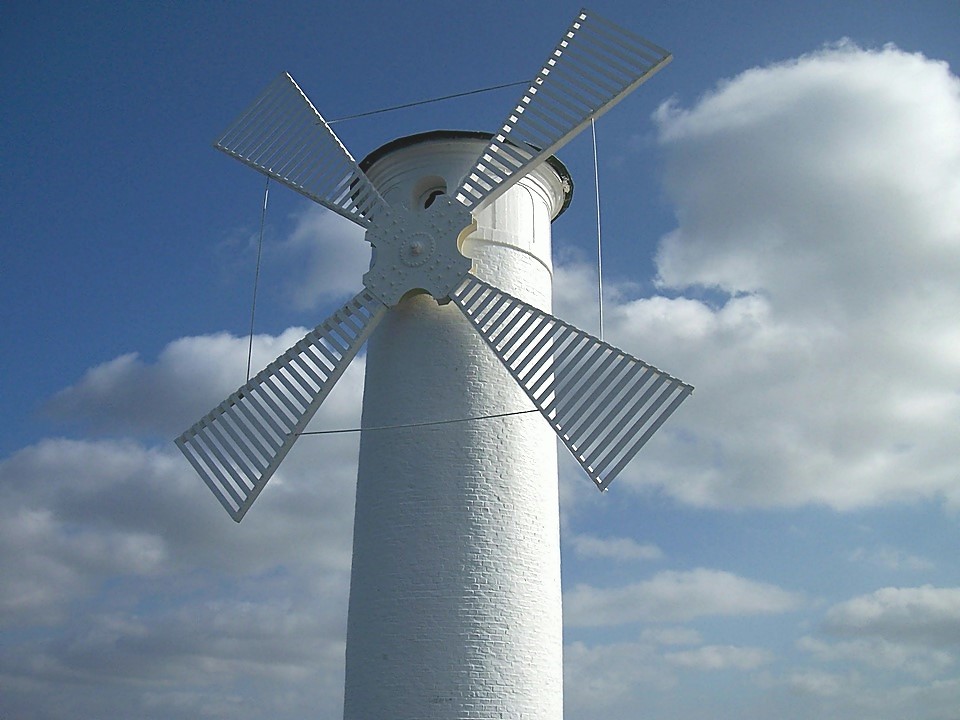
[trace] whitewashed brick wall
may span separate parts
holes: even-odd
[[[345,720],[560,720],[562,716],[562,632],[556,440],[554,434],[538,414],[428,427],[365,432],[361,441],[347,642]],[[454,305],[440,306],[428,295],[409,299],[390,312],[371,339],[367,359],[363,426],[372,427],[460,418],[530,408],[529,401]],[[478,230],[464,246],[478,276],[548,311],[551,295],[550,221],[563,199],[555,172],[546,166],[482,213]],[[391,203],[410,199],[420,179],[430,174],[445,177],[451,190],[484,143],[474,140],[448,140],[406,147],[379,161],[369,174]]]

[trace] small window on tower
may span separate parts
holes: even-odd
[[[426,198],[423,202],[424,209],[429,208],[433,204],[437,197],[445,194],[445,191],[441,189],[436,189],[429,192]]]
[[[429,176],[421,178],[415,185],[412,200],[415,207],[422,209],[430,208],[440,196],[445,195],[447,191],[447,187],[445,179],[439,176]]]

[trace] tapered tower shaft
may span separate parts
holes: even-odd
[[[538,413],[477,420],[465,419],[531,409],[530,401],[454,304],[440,305],[428,295],[416,295],[391,309],[368,343],[362,426],[366,427],[361,438],[346,652],[345,720],[485,720],[490,719],[559,720],[562,716],[562,632],[556,435]],[[570,183],[561,165],[545,163],[479,214],[476,231],[462,245],[477,276],[544,310],[550,311],[552,284],[550,223],[569,199]],[[453,189],[489,139],[481,134],[437,132],[397,141],[370,156],[363,167],[388,203],[422,207],[438,192]]]

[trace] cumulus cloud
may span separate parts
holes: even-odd
[[[335,717],[340,700],[358,437],[351,434],[301,438],[239,528],[227,515],[170,441],[151,444],[153,435],[181,430],[238,385],[223,372],[245,341],[226,335],[182,339],[168,345],[153,364],[125,356],[97,368],[55,400],[63,416],[128,436],[124,439],[75,440],[50,438],[26,447],[0,462],[0,622],[7,640],[0,652],[0,682],[12,695],[2,708],[12,716],[61,717],[101,714],[103,693],[143,718],[222,717],[300,716],[319,711]],[[349,369],[314,421],[320,427],[355,427],[359,417],[363,359]],[[255,352],[270,359],[304,334],[300,327],[274,337],[258,336]],[[146,402],[154,402],[153,412],[143,412]]]
[[[960,588],[941,588],[925,585],[920,587],[907,588],[887,587],[833,606],[826,614],[825,627],[829,632],[844,635],[879,637],[893,641],[910,642],[948,647],[960,647]]]
[[[815,670],[804,670],[791,673],[788,679],[788,683],[794,690],[806,694],[823,697],[836,697],[851,687],[851,678],[838,674]]]
[[[792,693],[791,709],[799,703],[811,708],[811,714],[832,718],[867,717],[890,720],[919,715],[932,720],[951,720],[956,717],[956,710],[960,696],[960,681],[953,679],[940,679],[920,684],[871,684],[868,677],[855,670],[843,672],[830,672],[818,669],[802,669],[790,673],[783,681]]]
[[[564,622],[569,627],[587,627],[620,625],[639,621],[672,622],[707,616],[740,616],[783,613],[801,608],[804,602],[802,597],[771,584],[750,580],[727,572],[702,568],[689,571],[664,571],[645,581],[614,588],[598,588],[580,583],[564,595]]]
[[[577,534],[564,541],[572,545],[575,554],[580,557],[589,558],[602,558],[620,561],[647,560],[656,560],[663,557],[663,551],[654,544],[641,544],[630,538],[602,538],[584,534]]]
[[[249,339],[225,333],[181,338],[169,343],[151,363],[135,353],[122,355],[87,371],[77,383],[59,392],[48,404],[48,411],[58,418],[97,432],[167,438],[173,438],[246,382],[246,363]],[[339,427],[356,427],[359,419],[363,371],[363,357],[355,359],[325,402],[315,424],[332,421]],[[253,337],[252,368],[263,368],[308,333],[304,327],[292,327],[277,335],[259,334]]]
[[[752,670],[772,662],[775,656],[769,651],[761,648],[724,645],[709,645],[693,649],[666,653],[665,658],[668,663],[677,667],[702,670],[722,670],[727,669]]]
[[[960,325],[955,310],[960,304],[960,116],[960,82],[944,63],[895,49],[865,50],[844,42],[790,62],[751,70],[722,84],[688,110],[669,102],[656,115],[667,171],[667,192],[676,207],[678,227],[660,241],[656,258],[660,295],[619,302],[608,310],[608,337],[673,372],[694,384],[697,391],[645,454],[625,476],[625,484],[654,486],[688,503],[712,506],[792,506],[816,502],[844,510],[908,499],[939,498],[959,503],[955,429],[960,423]]]
[[[654,627],[645,629],[641,635],[641,639],[661,645],[699,645],[702,641],[700,633],[692,628],[678,626],[676,627]]]
[[[111,575],[133,574],[149,577],[160,571],[169,558],[169,547],[149,517],[150,487],[162,486],[170,498],[182,497],[183,486],[169,456],[145,450],[132,443],[85,443],[62,440],[49,440],[21,451],[0,464],[0,548],[0,571],[7,580],[0,589],[0,606],[4,622],[48,623],[62,618],[71,601],[95,590],[98,582]],[[130,491],[140,482],[144,491],[138,496]]]
[[[554,313],[566,321],[587,332],[598,335],[599,331],[599,321],[597,309],[597,281],[595,265],[586,262],[575,256],[568,256],[555,260],[553,281],[554,291]],[[606,297],[611,293],[619,294],[620,285],[614,284],[604,286],[605,302],[610,299]]]
[[[934,569],[935,565],[932,561],[924,557],[908,553],[893,547],[882,546],[875,548],[869,548],[859,547],[850,553],[849,558],[851,562],[866,563],[890,570],[922,571]]]
[[[638,696],[649,698],[649,692],[668,690],[676,685],[676,678],[665,669],[654,646],[643,642],[623,642],[606,645],[592,646],[577,641],[564,647],[565,715],[588,718],[608,710],[636,707],[635,701]]]
[[[705,701],[701,690],[697,690],[684,699],[685,683],[692,671],[757,670],[772,661],[772,655],[763,649],[731,646],[705,646],[701,648],[662,653],[657,640],[644,633],[640,640],[597,645],[580,642],[569,643],[564,649],[564,716],[576,718],[593,718],[599,715],[614,717],[701,717]],[[730,691],[724,691],[724,702],[732,706],[719,708],[717,716],[736,717],[736,706],[730,703]],[[688,633],[682,633],[684,642],[693,638]],[[679,633],[674,639],[682,640]]]
[[[937,676],[954,665],[954,657],[946,651],[888,641],[881,638],[867,638],[832,643],[805,635],[798,642],[798,647],[823,662],[838,663],[849,661],[860,665],[887,670],[902,670],[915,676],[924,678]]]
[[[364,230],[354,223],[320,206],[312,204],[294,217],[295,226],[286,238],[268,250],[271,260],[276,260],[282,267],[289,299],[296,308],[303,309],[317,308],[323,301],[356,294],[362,287],[362,275],[368,270],[371,253],[370,246],[364,239]]]
[[[47,717],[100,716],[104,693],[112,697],[111,707],[122,706],[133,716],[148,718],[238,717],[251,719],[281,711],[285,715],[319,713],[332,717],[340,710],[338,697],[343,675],[342,627],[331,628],[315,603],[284,599],[256,601],[186,602],[172,610],[146,615],[114,610],[85,614],[80,622],[43,643],[10,641],[0,659],[0,675],[6,688],[22,690],[3,704],[13,717]]]
[[[346,461],[325,470],[323,449],[306,444],[271,482],[240,528],[232,522],[185,462],[172,448],[150,448],[131,441],[47,440],[22,450],[0,464],[0,608],[0,620],[6,640],[0,654],[0,682],[13,695],[3,708],[13,716],[60,717],[101,712],[103,692],[144,718],[197,717],[197,707],[234,706],[232,717],[269,716],[278,693],[296,706],[288,715],[324,707],[336,714],[342,671],[355,467]],[[190,696],[194,701],[178,707],[178,700]]]
[[[349,567],[353,481],[349,463],[341,470],[315,472],[323,463],[322,449],[305,445],[270,483],[250,513],[241,534],[183,458],[172,448],[147,448],[131,441],[92,441],[48,440],[22,450],[0,464],[0,571],[11,580],[0,587],[0,601],[6,621],[47,622],[97,589],[109,578],[128,577],[147,582],[199,571],[253,576],[280,562],[304,571],[344,574]]]

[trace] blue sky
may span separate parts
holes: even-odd
[[[591,8],[674,52],[672,64],[598,122],[608,340],[696,385],[694,395],[603,496],[561,455],[567,718],[955,718],[960,702],[960,462],[955,447],[960,414],[960,80],[960,4],[954,2],[644,3],[608,1]],[[0,400],[0,716],[12,718],[122,717],[167,718],[339,717],[356,437],[304,438],[241,526],[234,525],[176,451],[171,439],[242,382],[263,178],[212,149],[211,141],[275,75],[288,70],[327,118],[529,78],[579,7],[545,3],[431,3],[10,4],[0,27],[3,148],[0,299],[3,303]],[[356,227],[275,186],[267,217],[254,365],[264,365],[357,289],[367,257]],[[559,153],[578,184],[572,208],[554,225],[556,314],[596,331],[592,148],[584,135]],[[435,128],[494,129],[516,97],[516,88],[334,125],[357,158],[396,137]],[[362,364],[350,370],[313,423],[315,428],[354,427],[359,419]]]

